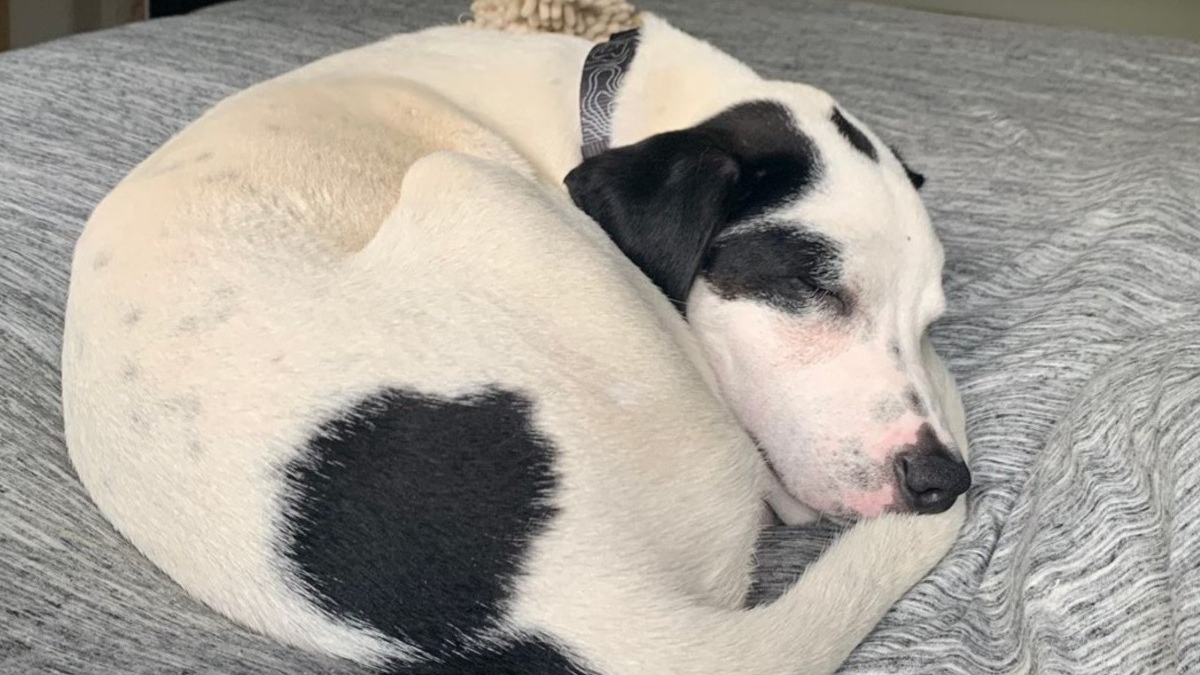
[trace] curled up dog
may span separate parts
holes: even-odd
[[[731,57],[650,15],[640,30],[600,45],[562,35],[513,35],[455,27],[429,29],[336,55],[244,91],[215,106],[131,172],[96,209],[76,248],[64,341],[64,410],[71,460],[100,510],[151,560],[194,596],[235,621],[290,644],[398,673],[803,674],[832,672],[894,602],[944,555],[959,529],[968,477],[962,407],[952,381],[924,334],[943,309],[942,252],[916,191],[920,181],[879,138],[827,94],[806,85],[765,80]],[[859,520],[779,601],[743,609],[765,500],[784,521]]]

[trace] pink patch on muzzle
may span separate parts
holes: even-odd
[[[875,491],[863,493],[852,493],[844,495],[842,501],[844,506],[860,516],[866,518],[873,518],[881,515],[894,505],[895,499],[895,493],[893,488],[890,484]]]

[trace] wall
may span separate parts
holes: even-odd
[[[1200,40],[1200,0],[866,0],[871,2],[974,16],[1006,19],[1030,23],[1087,27],[1110,32],[1169,36]]]
[[[8,0],[0,0],[0,51],[8,49],[10,37],[9,20],[10,10],[9,12]]]
[[[1121,33],[1165,35],[1200,40],[1200,0],[867,0],[872,2],[951,13],[1054,25],[1080,26]],[[0,49],[20,47],[74,33],[117,25],[146,17],[146,6],[153,0],[0,0]],[[175,5],[189,6],[209,3],[158,0],[167,11]],[[444,0],[461,4],[465,11],[470,0]]]
[[[8,46],[12,48],[23,47],[70,34],[114,26],[145,17],[146,0],[0,0],[0,12],[7,3],[8,37]],[[0,29],[4,25],[0,19]],[[0,38],[0,48],[4,47]]]

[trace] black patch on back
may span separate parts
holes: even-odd
[[[559,648],[549,642],[535,638],[527,638],[498,647],[446,658],[434,663],[398,667],[391,670],[389,675],[592,675],[593,671],[577,664]]]
[[[834,107],[831,119],[842,136],[855,148],[872,160],[878,162],[878,154],[873,144],[864,132],[843,116],[840,109]]]
[[[658,134],[632,145],[609,150],[585,160],[565,177],[565,184],[576,205],[598,222],[629,258],[675,302],[683,304],[699,270],[705,250],[716,235],[730,224],[763,214],[788,200],[798,198],[820,178],[820,159],[814,143],[796,127],[788,110],[776,102],[760,101],[737,105],[692,128]]]
[[[890,146],[890,149],[902,166],[914,188],[919,190],[926,182],[925,176],[911,169],[894,146]]]
[[[851,300],[840,286],[841,270],[840,248],[835,242],[817,233],[794,227],[768,225],[743,232],[736,232],[719,238],[706,253],[700,274],[723,299],[753,299],[787,312],[801,312],[820,304],[833,308],[840,314],[848,314],[852,309]]]
[[[500,620],[532,540],[545,529],[555,512],[549,501],[556,484],[553,447],[532,427],[532,403],[520,394],[494,388],[452,400],[391,388],[370,397],[323,426],[309,442],[305,454],[285,469],[291,498],[284,528],[283,554],[294,564],[299,578],[321,608],[337,616],[362,623],[439,656],[461,651],[467,640]]]

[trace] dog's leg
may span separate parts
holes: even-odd
[[[775,603],[752,610],[737,628],[742,646],[762,640],[773,653],[762,653],[764,668],[736,669],[748,673],[802,673],[809,675],[833,672],[901,597],[933,568],[951,547],[964,519],[965,509],[962,500],[947,513],[936,516],[891,515],[857,525],[841,537],[822,557],[815,562],[788,592]]]
[[[552,602],[522,613],[525,626],[550,633],[580,655],[595,672],[610,675],[810,675],[832,674],[889,610],[914,585],[946,554],[963,521],[964,507],[962,503],[937,516],[887,515],[855,526],[830,547],[783,596],[773,603],[747,610],[727,609],[686,600],[664,588],[636,584],[636,578],[580,588],[578,571],[566,569],[533,580],[533,594],[545,600],[554,595]],[[577,590],[563,592],[568,584]]]

